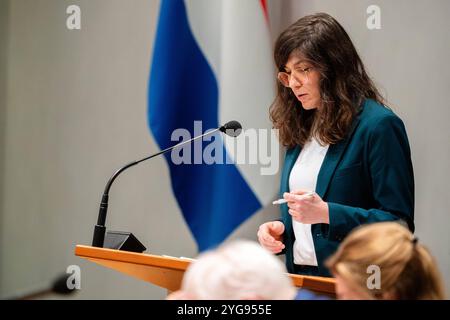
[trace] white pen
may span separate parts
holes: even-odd
[[[274,205],[287,203],[288,201],[286,199],[282,198],[283,199],[279,199],[272,202],[273,204]],[[313,191],[306,193],[299,196],[312,196],[316,193]]]

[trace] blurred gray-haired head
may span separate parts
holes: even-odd
[[[182,290],[185,294],[193,299],[224,300],[260,299],[267,300],[293,299],[296,293],[296,289],[288,275],[283,263],[272,254],[255,242],[244,240],[238,240],[222,245],[216,249],[201,254],[198,258],[188,269],[183,279]]]

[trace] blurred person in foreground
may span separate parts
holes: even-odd
[[[169,295],[167,300],[277,300],[310,299],[322,298],[307,290],[297,290],[289,276],[283,263],[269,252],[255,242],[244,240],[238,240],[222,245],[216,249],[201,254],[188,268],[183,279],[181,289]]]
[[[426,300],[445,299],[443,283],[435,260],[427,248],[419,242],[410,231],[398,223],[394,222],[383,222],[368,225],[357,228],[343,241],[337,252],[327,260],[326,264],[336,279],[336,294],[338,299],[353,300],[357,299],[408,300]],[[373,272],[379,272],[378,276]]]

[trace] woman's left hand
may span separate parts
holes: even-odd
[[[284,199],[288,201],[289,214],[297,221],[304,224],[311,224],[324,223],[329,224],[329,213],[328,204],[324,201],[323,201],[319,195],[315,193],[312,195],[304,195],[309,192],[305,190],[297,190],[292,192],[283,194]]]

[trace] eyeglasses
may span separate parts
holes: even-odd
[[[290,87],[291,77],[292,77],[296,80],[302,84],[306,83],[309,79],[308,76],[310,72],[311,72],[313,68],[311,67],[308,67],[304,68],[296,68],[291,71],[291,73],[283,72],[279,72],[277,76],[278,79],[282,85],[286,87]]]

